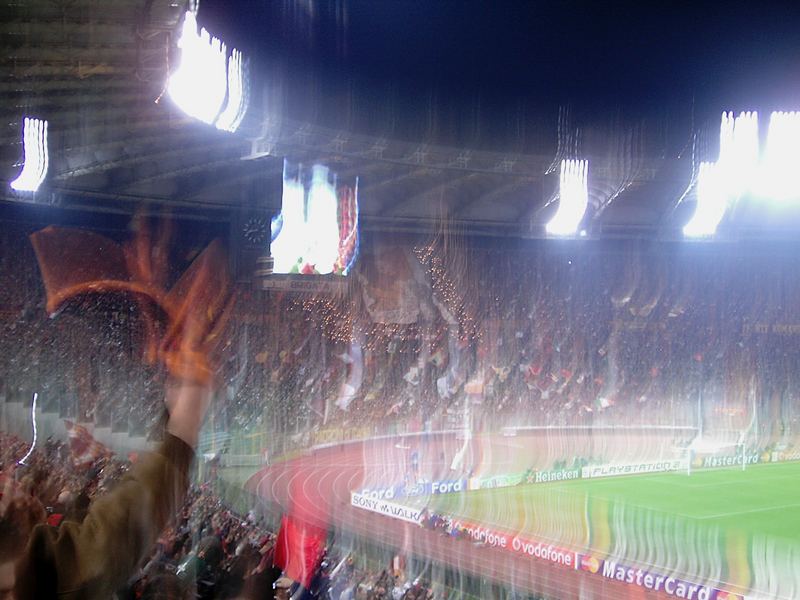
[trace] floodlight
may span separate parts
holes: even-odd
[[[16,179],[10,182],[10,186],[17,191],[35,192],[44,180],[49,166],[48,141],[48,122],[42,119],[25,117],[23,123],[23,140],[24,162],[22,170]]]
[[[556,213],[546,226],[546,231],[552,235],[571,235],[576,232],[584,216],[588,203],[588,160],[561,160],[559,199],[559,206]]]
[[[731,112],[723,113],[721,121],[720,140],[720,153],[718,163],[725,172],[730,186],[731,193],[737,198],[747,194],[752,188],[756,179],[759,157],[758,115],[756,111],[745,111],[736,116]]]
[[[683,228],[684,235],[691,237],[709,237],[714,235],[718,226],[730,204],[751,191],[757,182],[759,157],[758,116],[756,111],[745,111],[736,116],[731,112],[723,112],[720,127],[720,149],[719,158],[716,163],[705,162],[700,165],[697,180],[697,205],[695,213],[689,222]]]
[[[193,12],[187,11],[178,45],[181,50],[180,66],[171,76],[168,83],[168,93],[175,103],[188,115],[206,123],[213,124],[219,113],[226,95],[227,85],[226,59],[227,55],[225,44],[217,38],[213,37],[203,28],[198,35],[196,18]]]
[[[758,192],[760,196],[779,202],[783,202],[800,199],[800,112],[772,112],[770,119],[766,147],[759,176],[758,187]]]
[[[233,132],[237,130],[247,110],[247,100],[245,73],[241,51],[234,49],[228,62],[227,76],[228,100],[224,110],[219,116],[215,124],[218,129]]]
[[[708,237],[713,236],[727,209],[731,193],[730,182],[725,179],[726,171],[717,163],[704,162],[700,164],[697,180],[697,204],[695,212],[692,218],[683,228],[684,235],[691,237]]]

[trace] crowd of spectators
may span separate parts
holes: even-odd
[[[786,269],[754,256],[748,264],[718,254],[662,256],[641,252],[592,255],[472,253],[466,269],[429,269],[428,288],[417,286],[419,311],[414,323],[376,323],[356,297],[339,300],[273,296],[259,309],[276,316],[259,338],[264,380],[253,388],[268,397],[270,407],[289,406],[282,421],[275,407],[280,430],[294,431],[299,414],[318,427],[351,427],[366,423],[387,432],[398,426],[436,428],[453,424],[461,427],[468,412],[473,427],[487,429],[508,425],[556,425],[627,424],[698,425],[698,407],[706,429],[742,430],[755,420],[769,432],[797,431],[798,380],[790,366],[797,357],[799,288]],[[335,403],[353,370],[347,335],[340,334],[344,323],[363,351],[363,370],[345,410]],[[753,420],[753,399],[760,414]]]
[[[215,492],[210,482],[192,486],[177,516],[162,533],[151,553],[127,584],[116,593],[119,600],[144,600],[158,598],[178,600],[270,597],[276,584],[296,593],[297,584],[280,577],[280,570],[273,567],[276,535],[253,510],[242,516],[231,510]],[[28,454],[30,444],[12,434],[0,432],[0,483],[11,472],[16,479],[16,485],[40,507],[41,516],[50,526],[59,527],[63,521],[82,521],[95,498],[109,491],[130,467],[130,461],[117,459],[110,452],[100,456],[89,466],[75,467],[69,444],[51,439]],[[333,548],[328,548],[308,589],[300,591],[301,597],[328,600],[429,599],[435,597],[429,587],[419,580],[408,581],[402,575],[359,568],[351,554],[342,555]],[[17,464],[27,455],[23,465]]]
[[[159,587],[169,580],[173,587],[197,598],[250,598],[259,593],[265,597],[274,580],[272,565],[275,537],[252,512],[245,516],[238,515],[225,505],[207,484],[192,487],[175,522],[162,533],[153,552],[142,569],[131,581],[128,598],[140,598],[146,595],[146,590]]]
[[[430,600],[437,597],[429,583],[419,577],[410,578],[400,569],[385,569],[377,571],[371,569],[357,568],[355,559],[350,555],[341,556],[334,550],[328,550],[323,557],[320,569],[308,589],[308,595],[312,598],[318,598],[322,600]]]
[[[507,425],[697,425],[699,417],[706,430],[742,430],[758,422],[762,449],[798,437],[800,380],[793,366],[800,357],[795,337],[800,334],[800,283],[791,276],[793,258],[751,256],[745,261],[715,253],[650,252],[643,250],[593,253],[497,251],[461,247],[457,257],[435,244],[405,253],[420,275],[407,283],[401,300],[371,290],[368,272],[336,294],[238,291],[233,320],[225,336],[209,423],[217,431],[263,432],[273,439],[324,429],[370,428],[373,432],[470,426],[488,431]],[[80,298],[55,319],[47,319],[36,262],[24,234],[3,230],[0,241],[0,356],[0,395],[7,401],[26,399],[36,390],[44,412],[134,435],[158,434],[163,416],[164,372],[142,361],[141,318],[130,298]],[[238,597],[272,583],[273,533],[253,515],[237,516],[207,486],[193,488],[177,522],[164,532],[147,564],[120,594],[139,599],[166,587],[201,597]],[[66,446],[50,439],[32,452],[19,472],[19,487],[38,501],[53,527],[65,519],[81,519],[95,497],[109,490],[130,465],[107,454],[86,469],[72,468]],[[307,595],[323,598],[420,598],[432,595],[424,583],[390,573],[362,570],[330,548]],[[28,451],[26,444],[8,433],[0,435],[0,465],[4,470]],[[430,513],[423,525],[453,537],[467,536],[451,520]],[[389,307],[381,313],[375,309],[376,296]],[[400,318],[392,302],[403,304]]]
[[[167,586],[177,594],[168,598],[236,598],[250,577],[264,589],[271,589],[271,575],[274,537],[252,513],[243,518],[228,509],[207,483],[192,487],[181,510],[168,528],[163,531],[151,555],[125,588],[118,592],[118,598],[155,598],[159,589]],[[130,467],[130,461],[117,459],[110,453],[100,456],[90,465],[75,466],[69,444],[50,439],[29,453],[30,444],[9,433],[1,433],[0,438],[0,478],[14,477],[19,490],[34,501],[49,525],[57,528],[64,521],[83,521],[94,499],[108,492]]]
[[[459,527],[457,522],[450,515],[440,515],[432,511],[423,510],[420,520],[421,526],[432,531],[436,531],[455,539],[470,539],[469,532],[463,527]]]
[[[460,257],[435,245],[405,251],[422,276],[409,282],[401,300],[371,290],[368,267],[339,294],[240,291],[218,374],[221,383],[214,407],[214,427],[220,431],[268,432],[270,439],[326,428],[370,427],[377,432],[463,426],[466,414],[475,429],[497,429],[505,425],[697,424],[698,406],[706,428],[743,429],[753,420],[762,427],[794,435],[798,427],[798,378],[792,367],[799,351],[793,341],[800,332],[800,289],[782,262],[755,255],[743,261],[717,253],[700,254],[626,249],[593,253],[501,251],[459,247]],[[82,299],[78,310],[68,306],[58,319],[48,320],[34,257],[23,234],[3,232],[3,277],[15,283],[3,289],[0,352],[9,359],[0,367],[1,394],[10,399],[28,398],[36,387],[44,408],[70,418],[140,435],[158,430],[163,374],[141,362],[141,320],[131,299]],[[392,322],[374,309],[374,295],[391,308],[392,302],[411,303],[409,322]],[[753,399],[761,414],[752,420]]]
[[[129,468],[129,462],[117,459],[109,452],[97,457],[91,464],[74,467],[68,445],[61,441],[49,438],[38,448],[34,448],[22,465],[17,465],[30,450],[30,443],[8,432],[0,432],[0,473],[4,477],[12,471],[21,491],[37,500],[46,513],[48,522],[56,525],[66,518],[81,521],[92,501],[113,487]]]

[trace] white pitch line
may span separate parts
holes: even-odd
[[[800,507],[800,503],[789,504],[770,507],[765,507],[743,511],[737,511],[712,515],[708,515],[700,517],[692,517],[696,520],[706,520],[725,517],[729,517],[752,513],[763,512],[791,508]]]
[[[687,480],[691,478],[684,475],[682,477],[677,474],[672,478],[647,477],[639,479],[639,481],[647,481],[651,483],[661,484],[681,488],[685,490],[691,490],[720,487],[732,485],[742,486],[743,481],[736,479],[706,483],[697,483]],[[756,480],[757,483],[787,480],[797,481],[797,476],[779,476],[775,476],[760,478]],[[610,481],[615,478],[607,478]]]
[[[711,483],[695,484],[690,483],[683,487],[690,489],[700,489],[736,485],[741,486],[744,481],[732,479],[728,481],[723,481]],[[751,482],[758,483],[782,481],[797,481],[797,476],[776,476],[778,475],[756,479]]]

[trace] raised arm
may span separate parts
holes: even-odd
[[[18,599],[54,597],[58,594],[72,594],[77,598],[108,598],[128,579],[183,501],[188,485],[189,473],[199,430],[209,403],[210,389],[193,382],[178,381],[169,386],[166,400],[170,415],[164,441],[154,453],[143,456],[112,492],[96,500],[83,523],[64,522],[59,529],[41,525],[34,530],[25,555],[18,569],[16,592]]]

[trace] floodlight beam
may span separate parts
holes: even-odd
[[[216,37],[212,37],[204,28],[198,32],[195,14],[190,11],[186,11],[178,46],[181,50],[180,66],[169,78],[167,89],[170,96],[179,108],[190,116],[208,124],[213,124],[219,114],[226,96],[228,79],[227,58],[227,51],[224,43]]]
[[[247,103],[245,73],[241,51],[234,49],[228,62],[227,76],[228,100],[224,109],[217,119],[215,124],[218,129],[233,132],[237,130],[246,113]]]
[[[10,182],[10,186],[16,191],[35,192],[44,180],[49,167],[48,144],[48,122],[42,119],[25,117],[23,121],[23,130],[22,134],[24,159],[23,167],[17,178]]]
[[[552,235],[572,235],[576,233],[588,206],[588,160],[562,160],[560,173],[559,204],[556,213],[546,226],[546,231]]]
[[[800,200],[800,112],[784,112],[776,111],[771,114],[764,156],[759,174],[758,187],[758,194],[762,197],[781,203],[794,200]]]

